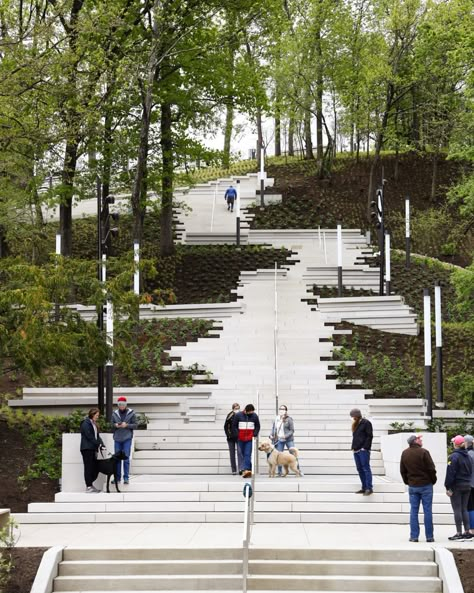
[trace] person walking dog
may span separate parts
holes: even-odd
[[[279,408],[279,414],[275,419],[273,423],[270,438],[274,444],[275,448],[280,452],[283,452],[285,447],[289,449],[294,447],[294,421],[288,414],[288,409],[286,405],[281,405]],[[278,465],[278,476],[282,477],[282,466]]]
[[[232,410],[227,414],[224,425],[224,431],[226,435],[230,458],[232,475],[236,475],[238,470],[241,475],[242,471],[242,457],[240,449],[238,446],[238,442],[232,430],[232,425],[234,417],[240,410],[240,406],[237,402],[232,405]],[[236,461],[236,452],[237,454],[237,464]]]
[[[234,417],[232,426],[234,437],[238,442],[238,446],[240,450],[243,459],[242,464],[242,477],[245,478],[251,477],[252,473],[252,465],[251,461],[252,455],[252,438],[258,436],[260,429],[260,423],[258,415],[255,412],[255,407],[251,404],[246,404],[244,412],[239,411]]]
[[[127,398],[121,395],[117,400],[117,409],[113,412],[111,420],[112,428],[113,432],[114,446],[115,453],[124,452],[127,457],[123,462],[123,480],[124,484],[129,484],[130,456],[133,437],[133,431],[137,429],[137,424],[136,415],[133,409],[127,407]],[[122,475],[122,461],[117,461],[117,481],[120,482]]]
[[[423,507],[425,535],[428,543],[434,542],[434,533],[432,512],[433,492],[433,485],[436,484],[437,478],[435,465],[428,450],[423,447],[422,434],[408,436],[407,440],[409,447],[402,452],[400,463],[400,473],[404,482],[408,487],[410,507],[410,542],[418,542],[419,538],[420,528],[418,516],[421,501]]]
[[[367,419],[362,417],[361,411],[355,408],[350,411],[350,416],[352,419],[352,433],[353,433],[351,450],[352,449],[355,462],[361,481],[361,489],[355,493],[367,496],[373,494],[373,484],[372,473],[370,465],[370,458],[373,435],[373,428],[371,422]]]
[[[80,451],[83,459],[84,469],[84,478],[86,486],[86,493],[97,493],[101,491],[92,485],[98,476],[97,459],[97,454],[99,449],[106,448],[100,436],[99,428],[97,424],[100,414],[98,407],[90,409],[86,418],[81,422],[80,429],[81,438],[80,447]]]
[[[467,450],[464,448],[465,440],[463,436],[457,435],[451,441],[454,447],[453,453],[449,456],[445,482],[446,493],[450,498],[456,526],[456,534],[447,539],[454,541],[459,540],[463,541],[472,539],[469,524],[468,503],[471,492],[471,483],[473,468],[472,463]],[[464,534],[462,531],[464,525]]]

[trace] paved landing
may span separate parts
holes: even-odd
[[[158,547],[162,548],[181,547],[240,547],[242,543],[243,528],[241,524],[201,524],[195,523],[181,524],[117,524],[90,524],[20,525],[20,535],[18,546],[26,547],[59,545],[81,547]],[[435,526],[436,543],[430,545],[422,541],[417,544],[408,542],[408,527],[401,525],[375,525],[364,524],[352,525],[330,524],[295,524],[275,523],[273,524],[256,524],[252,529],[251,546],[258,547],[327,548],[331,549],[360,548],[368,549],[391,548],[403,549],[408,548],[444,547],[474,549],[474,542],[451,542],[447,539],[455,532],[454,527],[445,525]]]

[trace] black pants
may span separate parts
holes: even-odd
[[[87,487],[91,487],[96,479],[97,479],[98,473],[96,456],[96,452],[93,450],[81,450],[84,466],[84,479]]]
[[[455,486],[453,489],[453,493],[451,497],[451,503],[454,515],[457,533],[462,533],[464,524],[464,531],[468,533],[470,526],[468,508],[468,504],[471,491],[470,485]]]

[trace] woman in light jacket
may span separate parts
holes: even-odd
[[[288,414],[287,406],[282,404],[279,408],[279,414],[275,419],[272,428],[270,437],[276,449],[281,452],[284,450],[285,446],[289,449],[294,447],[294,421]],[[278,476],[282,476],[282,466],[278,466]],[[300,465],[298,461],[298,470]]]

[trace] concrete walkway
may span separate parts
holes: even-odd
[[[24,547],[47,546],[59,545],[77,547],[156,547],[161,548],[184,547],[205,547],[233,548],[242,546],[243,524],[202,523],[156,524],[130,523],[126,524],[112,523],[110,524],[85,524],[21,525],[19,529],[21,535],[18,545]],[[271,524],[257,524],[253,527],[251,545],[255,547],[300,548],[317,548],[340,549],[354,548],[375,549],[385,548],[410,549],[441,547],[474,549],[474,542],[450,542],[447,538],[455,533],[455,528],[448,525],[435,526],[435,544],[425,544],[423,534],[418,544],[408,542],[409,533],[408,526],[400,525],[366,524],[351,525],[333,524],[295,524],[273,523]]]

